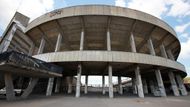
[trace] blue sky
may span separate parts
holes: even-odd
[[[1,0],[0,3],[0,34],[1,36],[8,23],[16,11],[18,11],[30,17],[31,19],[32,20],[37,17],[45,13],[55,9],[62,8],[70,6],[78,5],[95,4],[115,5],[117,6],[126,7],[142,11],[148,13],[157,17],[163,20],[169,24],[171,26],[172,26],[177,33],[182,46],[181,53],[178,59],[178,61],[184,64],[188,73],[189,77],[190,75],[190,0]]]

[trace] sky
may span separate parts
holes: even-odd
[[[96,4],[113,5],[123,7],[130,8],[142,11],[150,14],[159,18],[163,20],[171,26],[176,32],[181,43],[181,52],[178,59],[179,62],[185,65],[188,75],[189,77],[190,75],[190,0],[0,0],[0,35],[3,35],[2,34],[16,11],[17,11],[31,18],[31,20],[30,21],[36,18],[45,13],[53,10],[56,9],[72,6],[79,5]],[[93,81],[97,81],[95,77],[92,77],[88,79],[93,83],[95,83]],[[116,82],[116,78],[114,78],[112,82]],[[96,83],[101,84],[100,80],[99,82],[96,82]],[[84,77],[82,77],[82,81],[84,81]],[[106,80],[107,82],[107,77]]]

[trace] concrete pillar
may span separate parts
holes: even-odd
[[[145,78],[142,79],[143,87],[144,94],[148,94],[148,91],[147,82]]]
[[[105,90],[105,76],[103,74],[102,79],[102,93],[104,96],[106,91]]]
[[[56,93],[57,93],[61,90],[60,89],[61,78],[57,77],[56,81],[55,92]]]
[[[176,77],[179,88],[180,91],[183,96],[187,95],[188,94],[183,82],[183,81],[180,75],[178,74],[177,73]]]
[[[43,51],[45,46],[45,39],[42,37],[39,49],[38,48],[38,53],[36,54],[40,54],[44,52]]]
[[[61,44],[62,40],[62,36],[59,32],[57,39],[55,50],[55,52],[58,52],[60,49]]]
[[[111,42],[110,31],[111,30],[107,29],[107,50],[110,51],[111,51]]]
[[[179,96],[179,92],[175,79],[173,72],[169,72],[168,75],[170,80],[171,86],[172,89],[175,96]]]
[[[151,93],[154,94],[155,89],[153,80],[150,80],[149,82]]]
[[[137,93],[136,80],[134,76],[132,79],[132,84],[133,94],[137,94]]]
[[[175,59],[171,50],[170,49],[168,50],[167,51],[169,59],[173,60],[174,62],[175,60]]]
[[[110,65],[108,65],[108,69],[109,81],[109,98],[113,98],[113,89],[112,76],[112,66]]]
[[[161,55],[165,58],[167,58],[167,55],[164,44],[163,43],[160,45]]]
[[[158,87],[160,92],[160,96],[165,97],[166,97],[165,87],[164,86],[161,74],[159,69],[157,69],[156,71],[155,69],[156,80],[157,78]]]
[[[81,32],[80,45],[80,50],[83,50],[84,48],[84,30],[83,28]]]
[[[73,77],[68,77],[68,94],[71,94],[72,92],[72,87],[73,83],[72,85],[73,81]]]
[[[78,65],[77,76],[76,89],[76,95],[75,95],[77,98],[80,97],[80,92],[81,80],[82,66],[81,64]]]
[[[49,78],[48,83],[47,89],[46,92],[46,96],[51,96],[53,88],[54,78]]]
[[[131,50],[132,52],[136,52],[136,46],[133,33],[131,32],[130,38],[130,42]]]
[[[13,84],[12,75],[10,73],[6,73],[4,74],[5,84],[6,94],[6,98],[8,101],[16,99],[15,98],[14,85]]]
[[[23,94],[22,93],[21,98],[27,98],[32,91],[35,86],[37,83],[39,79],[40,78],[31,78],[28,86],[25,90]]]
[[[140,70],[139,66],[138,65],[135,69],[136,85],[137,85],[138,96],[141,98],[144,98],[144,95],[143,90],[141,77]]]
[[[84,93],[87,94],[88,92],[88,75],[86,75],[85,78],[85,88]]]
[[[118,76],[118,82],[119,94],[123,95],[121,94],[123,94],[123,89],[122,85],[121,76]]]
[[[150,37],[148,40],[148,47],[151,55],[156,55],[155,52],[154,47],[152,41],[152,39]]]

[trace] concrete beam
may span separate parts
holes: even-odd
[[[144,98],[144,95],[143,90],[141,77],[140,70],[139,66],[137,66],[135,70],[136,83],[137,87],[138,95],[140,98]]]
[[[11,74],[7,72],[7,73],[4,74],[5,84],[6,94],[6,98],[8,101],[15,100],[15,96],[14,87],[13,83],[12,76]]]

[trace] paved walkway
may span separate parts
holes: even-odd
[[[43,95],[33,96],[28,99],[24,100],[19,100],[10,102],[3,100],[5,99],[0,99],[0,107],[190,107],[190,95],[186,96],[175,97],[173,96],[169,96],[165,98],[161,97],[157,97],[147,96],[143,99],[139,98],[135,96],[126,96],[122,97],[120,96],[116,96],[116,98],[110,99],[109,100],[108,96],[103,96],[99,94],[96,97],[94,94],[91,94],[87,95],[83,95],[79,98],[72,97],[75,95],[55,95],[50,97],[46,97]]]

